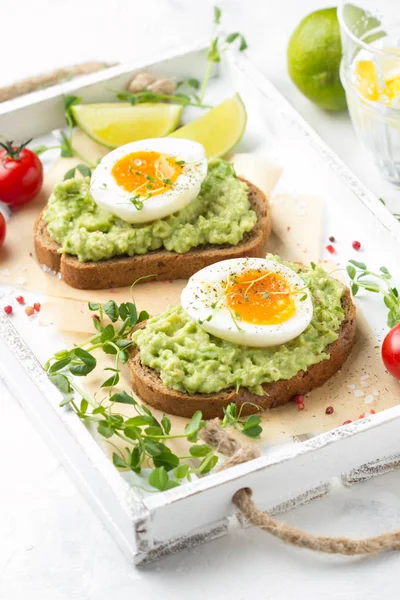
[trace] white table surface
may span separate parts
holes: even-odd
[[[291,548],[256,530],[236,530],[227,537],[168,558],[144,569],[136,569],[127,562],[19,407],[0,380],[0,600],[86,600],[180,598],[246,599],[251,598],[286,600],[294,598],[364,600],[398,598],[398,576],[400,555],[392,553],[373,559],[322,556]],[[2,12],[2,55],[0,73],[0,85],[24,76],[84,60],[127,60],[159,49],[161,57],[163,50],[206,38],[210,30],[211,2],[186,0],[26,0],[7,5]],[[356,139],[347,114],[328,114],[311,105],[293,86],[286,72],[286,48],[288,37],[301,18],[311,11],[331,4],[316,0],[219,0],[226,30],[239,30],[246,35],[251,56],[259,67],[362,180],[378,194],[400,204],[400,193],[383,183],[369,158]],[[400,523],[400,478],[396,472],[348,489],[339,488],[323,499],[283,516],[289,523],[316,533],[360,537],[398,528]]]

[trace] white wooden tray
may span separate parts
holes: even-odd
[[[0,312],[0,344],[1,370],[11,390],[40,429],[80,489],[126,554],[139,565],[167,553],[225,534],[233,511],[232,494],[241,487],[252,487],[257,505],[267,510],[282,510],[328,492],[332,478],[341,476],[347,484],[396,466],[400,451],[400,407],[396,407],[300,443],[275,447],[256,460],[158,494],[141,499],[116,470],[94,438],[73,412],[59,408],[60,393],[48,380],[37,357],[48,356],[57,344],[57,332],[37,333],[16,319],[12,321]],[[264,152],[284,166],[286,178],[298,189],[325,196],[325,223],[330,232],[340,232],[343,248],[351,246],[351,241],[358,238],[373,240],[364,250],[363,259],[372,267],[386,266],[400,283],[400,225],[372,193],[365,188],[245,56],[229,52],[224,59],[220,77],[212,81],[212,95],[218,100],[238,90],[245,102],[249,117],[247,131],[238,150]],[[204,66],[204,49],[195,48],[157,62],[118,66],[0,105],[0,133],[11,139],[44,136],[52,129],[63,126],[63,95],[75,93],[87,102],[112,100],[114,96],[109,90],[122,89],[136,71],[147,68],[172,77],[201,77]],[[362,307],[379,340],[385,328],[386,312],[382,302],[372,297]],[[350,256],[343,249],[337,256],[340,265],[345,266]]]

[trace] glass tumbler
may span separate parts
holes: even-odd
[[[373,155],[374,160],[384,177],[393,184],[400,186],[400,0],[356,0],[357,3],[341,0],[338,12],[342,40],[343,54],[341,65],[341,80],[346,92],[349,110],[356,133]]]

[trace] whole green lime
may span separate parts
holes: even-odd
[[[346,99],[344,90],[340,80],[339,70],[342,53],[339,26],[336,8],[328,8],[313,12],[303,19],[293,32],[289,41],[287,53],[289,75],[296,86],[308,99],[323,109],[334,111],[344,110],[346,106]]]

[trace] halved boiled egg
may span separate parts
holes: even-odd
[[[293,339],[302,333],[310,323],[313,312],[313,307],[310,292],[299,275],[290,268],[271,259],[251,258],[225,260],[202,269],[190,278],[181,295],[181,303],[184,309],[204,330],[217,337],[239,345],[255,347],[265,347],[283,344]]]
[[[105,156],[93,172],[90,185],[91,195],[98,206],[129,223],[144,223],[165,217],[182,209],[198,196],[201,185],[207,174],[207,162],[203,146],[198,143],[183,139],[154,138],[130,143],[116,149]]]

